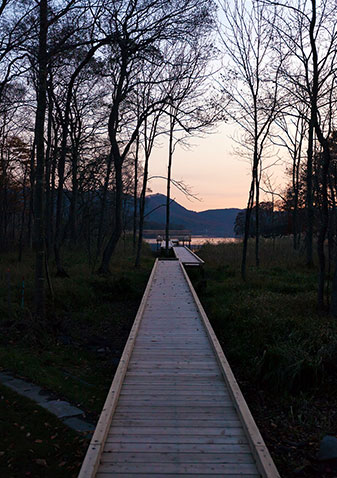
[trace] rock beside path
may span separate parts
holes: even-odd
[[[320,448],[317,456],[318,460],[322,461],[336,459],[337,457],[337,439],[335,436],[327,435],[325,436],[324,436],[320,443]]]

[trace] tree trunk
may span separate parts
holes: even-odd
[[[48,100],[49,98],[48,107],[48,114],[47,137],[47,144],[45,158],[45,165],[46,171],[45,175],[46,191],[45,219],[46,231],[46,251],[47,257],[50,253],[51,239],[51,231],[49,227],[51,220],[49,216],[51,209],[50,205],[51,199],[50,176],[51,178],[51,158],[52,136],[52,124],[53,106],[52,95],[48,94]],[[48,90],[49,93],[49,87]]]
[[[140,200],[139,225],[138,240],[137,247],[137,251],[135,263],[135,267],[138,267],[140,263],[141,250],[142,246],[143,236],[144,222],[145,204],[148,174],[149,156],[147,153],[145,156],[144,172],[143,179],[143,183],[141,195]]]
[[[134,187],[133,208],[134,206],[133,213],[133,252],[135,253],[136,249],[137,227],[137,220],[138,200],[137,196],[138,184],[138,166],[139,144],[139,133],[137,136],[136,143],[135,160],[134,173],[135,171],[134,180]],[[137,262],[137,257],[136,259],[136,264]],[[138,256],[138,252],[137,250],[137,254]]]
[[[21,215],[20,235],[19,238],[19,249],[18,262],[22,262],[23,246],[24,229],[25,225],[25,216],[26,212],[27,200],[26,185],[28,168],[28,164],[26,163],[24,171],[23,186],[22,192],[23,196],[23,205]]]
[[[165,253],[168,258],[169,255],[169,242],[170,220],[170,199],[171,177],[171,173],[173,154],[173,136],[174,124],[174,120],[171,116],[170,120],[169,147],[168,168],[167,183],[166,206],[166,214],[165,237]]]
[[[117,157],[119,158],[114,158],[114,162],[116,178],[115,218],[115,226],[107,245],[104,250],[101,265],[98,272],[102,274],[106,274],[110,273],[109,267],[111,258],[114,251],[122,233],[123,229],[123,220],[122,216],[123,204],[123,189],[122,170],[122,166],[123,162],[121,157]]]
[[[256,229],[255,248],[255,259],[256,267],[259,267],[260,263],[259,254],[259,242],[260,236],[259,211],[259,181],[258,174],[256,171],[255,185],[256,183],[255,191],[256,191],[255,212]]]
[[[32,247],[33,237],[33,216],[34,202],[35,180],[35,160],[36,140],[35,136],[34,139],[31,151],[30,166],[30,191],[29,206],[28,229],[28,238],[27,236],[29,247]]]
[[[63,206],[63,191],[65,175],[65,167],[67,151],[67,146],[68,132],[70,120],[70,111],[74,85],[78,76],[94,55],[96,51],[102,43],[99,43],[91,48],[82,62],[78,66],[72,75],[68,85],[67,92],[62,130],[61,151],[58,166],[58,178],[57,201],[54,250],[55,252],[55,258],[57,270],[57,275],[62,276],[68,276],[62,265],[61,254],[61,241],[62,233],[61,235]]]
[[[71,244],[74,246],[77,240],[77,214],[78,188],[78,144],[76,144],[73,151],[72,156],[72,189],[70,205],[69,216],[69,225]]]
[[[250,190],[247,205],[245,217],[245,223],[244,234],[243,247],[241,267],[241,276],[243,280],[246,280],[246,266],[247,258],[248,240],[250,232],[250,221],[253,204],[254,198],[254,177],[251,182]]]
[[[103,230],[105,217],[105,213],[107,197],[109,183],[110,179],[112,163],[113,158],[112,153],[112,148],[109,154],[107,165],[107,169],[103,189],[103,195],[101,205],[101,210],[100,215],[98,233],[97,240],[96,257],[96,261],[100,254],[103,242]]]
[[[312,165],[313,159],[313,136],[314,130],[313,121],[311,117],[309,124],[308,137],[307,164],[306,183],[307,191],[306,196],[307,218],[306,246],[306,262],[308,267],[313,267],[313,224],[314,220],[313,197],[312,177],[313,169]]]
[[[39,23],[38,75],[37,106],[35,128],[36,154],[35,195],[34,199],[35,233],[34,242],[36,255],[35,270],[35,314],[41,319],[45,318],[45,246],[44,209],[44,174],[45,170],[44,157],[44,129],[46,106],[47,53],[47,43],[48,21],[47,16],[48,4],[48,0],[40,0]]]

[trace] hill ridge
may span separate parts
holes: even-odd
[[[188,209],[181,205],[177,201],[172,200],[170,208],[170,217],[171,229],[188,229],[194,234],[222,237],[234,237],[234,225],[236,216],[243,209],[235,208],[211,209],[198,212]],[[147,213],[146,222],[146,229],[160,229],[165,227],[165,216],[166,212],[165,208],[166,200],[166,196],[159,193],[148,195],[146,199],[145,215]]]

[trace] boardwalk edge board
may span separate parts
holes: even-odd
[[[140,305],[122,355],[112,383],[95,430],[82,465],[78,478],[94,478],[100,463],[100,459],[113,417],[114,412],[116,408],[124,378],[127,370],[130,358],[132,353],[144,310],[158,263],[158,259],[156,259]]]
[[[204,261],[196,254],[188,247],[186,246],[184,246],[186,250],[190,253],[202,264],[204,264]]]
[[[256,460],[256,464],[260,473],[263,478],[281,478],[279,473],[267,448],[250,411],[240,389],[223,351],[201,303],[185,270],[181,261],[180,266],[192,293],[203,322],[223,375],[242,423],[250,443],[252,452]]]
[[[205,262],[199,257],[190,249],[186,246],[174,246],[173,249],[176,258],[183,264],[187,266],[202,266]]]

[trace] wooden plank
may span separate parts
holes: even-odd
[[[237,420],[238,416],[235,410],[224,413],[218,413],[211,410],[203,413],[190,412],[178,413],[174,410],[157,412],[152,410],[140,410],[127,412],[129,411],[123,412],[116,411],[112,420],[130,419],[131,420],[152,420],[156,426],[156,421],[166,422],[166,420],[177,420],[188,421],[195,426],[199,423],[202,424],[212,420],[219,423],[223,420]]]
[[[127,428],[114,426],[108,431],[108,436],[125,435],[129,436],[136,435],[143,435],[150,436],[161,435],[177,437],[180,436],[193,436],[191,437],[204,436],[212,437],[221,436],[245,436],[241,427],[225,427],[221,426],[217,427],[202,428],[198,427],[182,427],[178,426],[154,427],[129,427]]]
[[[158,387],[157,390],[152,390],[140,389],[136,392],[125,389],[121,391],[120,397],[127,397],[132,398],[138,396],[143,399],[145,396],[152,397],[166,397],[171,399],[173,395],[179,398],[178,399],[188,397],[195,398],[195,395],[203,399],[216,396],[216,400],[220,400],[221,398],[226,399],[230,398],[229,392],[226,390],[222,390],[215,394],[207,390],[203,390],[200,386],[200,388],[196,390],[184,390],[172,389],[160,390]]]
[[[125,434],[116,435],[112,434],[108,435],[106,439],[106,443],[147,443],[170,444],[236,444],[248,444],[248,440],[244,432],[241,429],[241,435],[200,436],[190,435],[153,435],[155,436],[133,434],[129,435]]]
[[[165,360],[166,356],[167,362],[178,361],[186,363],[194,363],[202,365],[207,364],[213,364],[217,365],[216,358],[212,356],[211,351],[205,350],[198,354],[197,350],[194,351],[190,349],[188,350],[177,350],[177,354],[172,354],[171,350],[158,348],[151,351],[144,351],[137,347],[137,351],[132,357],[132,363],[139,362],[151,362],[152,360],[156,360],[156,358],[161,361]]]
[[[184,395],[190,395],[194,396],[196,394],[206,396],[210,395],[211,396],[217,396],[219,400],[222,397],[228,397],[228,392],[225,393],[224,390],[204,390],[201,388],[185,389],[187,388],[165,388],[164,390],[160,387],[155,388],[151,388],[139,387],[135,389],[133,387],[132,389],[125,387],[123,387],[121,394],[126,395],[130,395],[135,396],[135,394],[144,394],[148,393],[151,395],[164,395],[169,396],[173,394]]]
[[[88,478],[94,476],[99,465],[99,461],[109,429],[114,411],[117,405],[119,395],[134,345],[137,334],[150,291],[151,286],[158,264],[158,260],[156,260],[135,319],[125,347],[116,372],[101,414],[84,460],[79,474],[78,478]]]
[[[235,454],[236,453],[193,453],[179,452],[178,456],[176,452],[153,452],[153,451],[145,453],[141,452],[119,452],[118,454],[106,450],[102,453],[101,460],[102,463],[161,463],[164,465],[161,471],[165,470],[165,465],[171,463],[194,463],[192,464],[203,463],[242,464],[250,464],[254,462],[251,452]]]
[[[202,379],[194,380],[188,380],[180,379],[181,375],[172,375],[172,380],[164,382],[158,377],[151,380],[151,376],[144,381],[136,376],[127,379],[123,385],[123,388],[125,385],[125,390],[133,390],[140,389],[160,391],[160,390],[167,391],[165,390],[182,391],[205,391],[209,390],[210,392],[214,391],[230,393],[229,392],[220,380],[212,381]]]
[[[112,422],[112,426],[121,427],[166,427],[170,426],[174,422],[178,423],[179,427],[206,428],[212,427],[239,428],[241,423],[239,419],[225,419],[225,418],[210,420],[212,419],[197,420],[185,419],[180,416],[170,417],[165,419],[161,417],[156,418],[152,416],[148,416],[148,418],[141,417],[133,418],[135,417],[118,418],[114,416]]]
[[[104,450],[108,452],[136,452],[140,453],[155,452],[188,453],[228,453],[230,449],[230,453],[248,453],[251,451],[249,445],[237,444],[212,444],[190,444],[186,443],[182,444],[140,443],[108,443]]]
[[[209,374],[216,374],[216,367],[205,367],[203,368],[197,367],[193,364],[187,365],[177,365],[173,363],[171,366],[164,364],[156,363],[158,364],[154,364],[152,368],[141,365],[129,365],[128,369],[129,373],[138,372],[141,374],[151,373],[152,376],[156,373],[169,374],[182,372],[182,373],[200,374],[204,375]]]
[[[181,406],[190,406],[197,405],[207,407],[217,406],[219,402],[218,400],[204,399],[206,400],[196,398],[194,399],[185,399],[187,398],[179,399],[169,399],[167,398],[162,400],[158,398],[133,400],[128,398],[122,397],[120,401],[121,405],[126,405],[130,407],[134,405],[135,406],[149,407],[158,406],[176,407]]]
[[[243,476],[247,474],[252,474],[256,473],[256,468],[255,464],[205,464],[201,463],[197,464],[187,463],[165,463],[165,473],[170,474],[189,473],[193,473],[197,476],[206,475],[210,476],[214,473],[221,473],[225,476],[226,475],[232,476],[233,474],[237,474]],[[159,473],[163,472],[163,464],[153,463],[120,463],[116,464],[112,463],[102,463],[100,466],[100,473],[108,472],[112,474],[117,473]]]
[[[189,373],[185,370],[172,370],[172,372],[166,371],[158,371],[160,370],[150,371],[145,370],[141,371],[134,372],[132,371],[128,371],[128,378],[132,379],[134,377],[140,379],[150,377],[157,378],[161,378],[165,379],[171,377],[178,377],[182,380],[187,379],[191,380],[196,379],[201,379],[208,380],[221,377],[219,374],[212,371],[193,372]]]
[[[124,383],[132,385],[138,385],[143,384],[146,386],[165,384],[167,383],[167,377],[158,377],[151,379],[151,377],[146,379],[146,381],[144,377],[141,378],[137,377],[133,377],[131,378],[127,378]],[[210,383],[208,379],[204,379],[200,378],[197,380],[189,380],[186,378],[181,378],[178,376],[174,376],[170,382],[173,386],[184,385],[193,385],[201,387],[205,387],[206,385]],[[211,381],[216,383],[221,384],[221,379],[217,378]]]
[[[151,412],[156,413],[156,412],[160,413],[164,412],[182,414],[190,412],[203,414],[202,413],[225,413],[229,410],[233,410],[233,404],[229,405],[221,405],[215,405],[210,409],[200,405],[189,405],[175,406],[169,407],[158,405],[143,407],[135,405],[132,409],[135,412],[143,411],[144,413]],[[123,406],[118,406],[118,411],[127,413],[131,408],[127,405]]]
[[[200,368],[209,368],[217,363],[213,360],[205,360],[200,362],[192,360],[181,360],[177,357],[173,357],[160,359],[156,359],[147,357],[145,357],[141,360],[132,360],[129,362],[129,366],[135,366],[133,367],[139,366],[152,368],[152,365],[168,366],[172,366],[172,365],[181,367],[184,366],[194,366]]]
[[[173,476],[172,474],[160,473],[138,473],[137,471],[130,473],[114,473],[113,478],[168,478]],[[177,473],[179,474],[174,474],[174,477],[196,478],[196,474],[182,473],[184,474]],[[96,476],[96,478],[106,478],[112,475],[108,472],[99,472]],[[249,475],[245,474],[243,478],[261,478],[260,474],[250,474]],[[230,475],[230,478],[242,478],[242,475],[232,474],[234,475]],[[212,477],[223,477],[222,473],[213,474],[213,472]]]

